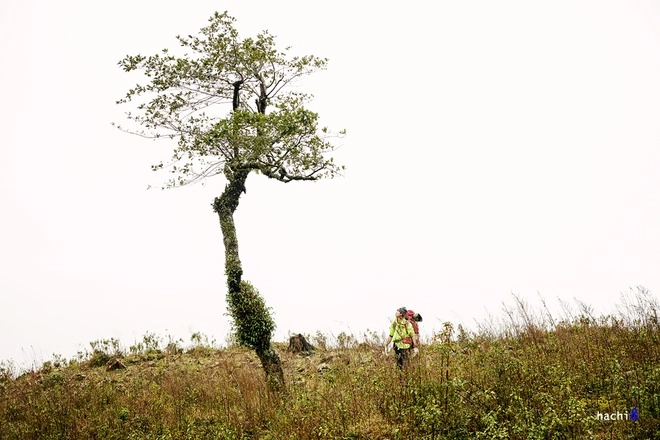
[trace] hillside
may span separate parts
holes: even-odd
[[[7,365],[0,370],[0,439],[410,439],[608,439],[660,439],[660,328],[655,300],[643,296],[621,316],[591,317],[587,312],[555,323],[552,317],[531,314],[522,303],[508,317],[507,327],[470,333],[446,323],[444,330],[425,343],[406,373],[401,375],[375,335],[354,336],[342,334],[329,343],[322,334],[310,338],[317,348],[312,354],[288,353],[286,343],[277,344],[285,369],[288,391],[276,396],[267,390],[257,356],[241,347],[218,349],[203,343],[199,335],[190,348],[171,342],[162,348],[154,335],[146,335],[143,342],[123,353],[115,340],[92,342],[92,351],[74,360],[57,359],[16,377]]]

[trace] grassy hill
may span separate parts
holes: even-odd
[[[330,343],[322,334],[309,338],[317,347],[312,354],[288,353],[286,343],[277,344],[286,373],[287,392],[277,395],[268,391],[257,357],[251,352],[239,347],[216,349],[197,334],[187,349],[180,341],[163,344],[155,335],[146,335],[141,343],[122,351],[117,340],[92,342],[92,350],[73,360],[56,359],[18,376],[6,363],[0,369],[0,440],[22,439],[478,439],[660,439],[660,327],[657,301],[645,291],[640,291],[617,316],[593,317],[585,306],[578,314],[556,321],[547,312],[534,313],[521,301],[505,313],[504,326],[483,328],[471,333],[448,324],[421,348],[421,353],[402,374],[396,369],[392,358],[383,354],[383,341],[375,333],[357,336],[341,334]]]

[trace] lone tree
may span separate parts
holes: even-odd
[[[171,162],[152,166],[153,170],[168,169],[174,175],[164,187],[175,187],[194,183],[219,174],[224,175],[226,182],[223,192],[212,203],[213,211],[218,215],[224,242],[228,310],[231,317],[238,342],[255,350],[263,366],[270,386],[280,390],[284,383],[281,361],[271,342],[275,324],[262,296],[248,281],[244,280],[233,215],[237,208],[249,174],[254,172],[282,182],[309,181],[335,177],[342,169],[327,154],[335,149],[329,140],[334,135],[326,128],[318,127],[318,114],[304,107],[311,96],[287,90],[292,81],[325,68],[328,60],[312,56],[291,56],[288,49],[276,50],[274,37],[264,30],[253,38],[240,38],[234,26],[235,19],[226,13],[215,12],[197,36],[176,37],[183,49],[183,56],[174,56],[166,49],[153,56],[127,56],[118,63],[125,72],[142,71],[148,82],[132,87],[118,104],[134,103],[137,107],[126,116],[137,127],[122,130],[148,138],[176,140]]]

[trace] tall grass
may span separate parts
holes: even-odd
[[[660,439],[660,330],[657,299],[641,288],[624,298],[617,314],[597,317],[582,303],[576,312],[565,306],[563,317],[554,317],[545,306],[535,312],[519,296],[506,308],[500,323],[488,323],[471,332],[448,323],[421,347],[421,353],[404,372],[397,369],[392,359],[383,353],[383,342],[373,331],[358,337],[344,334],[332,338],[319,334],[310,337],[318,351],[309,356],[286,353],[286,344],[277,344],[285,367],[287,392],[273,395],[268,389],[259,362],[250,351],[237,347],[218,349],[196,334],[188,348],[180,341],[164,342],[154,335],[146,335],[143,342],[123,351],[116,340],[92,342],[92,350],[71,361],[60,359],[44,363],[39,369],[18,374],[9,363],[0,364],[0,439],[443,439]],[[639,420],[607,420],[611,414],[629,415],[632,408],[638,409]]]

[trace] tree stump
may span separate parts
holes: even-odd
[[[287,350],[294,353],[302,353],[300,352],[309,353],[314,351],[314,347],[308,342],[302,334],[296,334],[298,335],[291,336],[289,342],[289,346]]]
[[[119,359],[113,358],[107,362],[106,367],[107,371],[112,371],[120,369],[125,369],[126,367]]]

